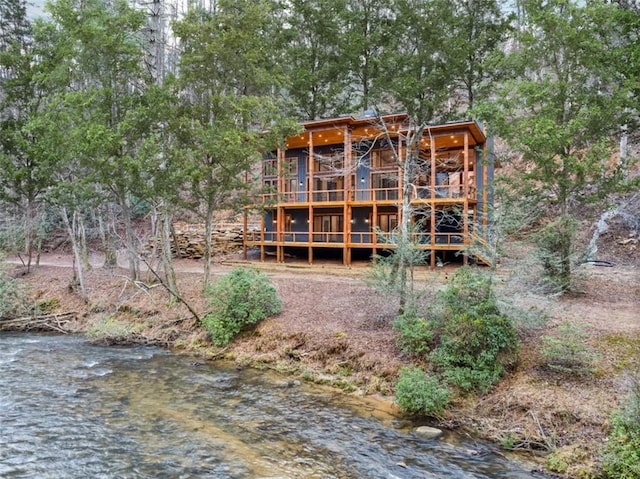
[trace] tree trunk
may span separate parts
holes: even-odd
[[[136,245],[134,230],[133,229],[131,208],[129,201],[123,193],[120,198],[120,205],[122,210],[125,229],[125,239],[129,269],[130,278],[134,281],[140,280],[140,266],[139,257]]]
[[[171,249],[171,240],[172,236],[171,232],[172,222],[172,214],[165,208],[162,215],[162,261],[168,287],[174,292],[174,295],[179,295],[175,271]]]
[[[89,258],[86,236],[86,231],[85,224],[84,220],[81,215],[77,215],[77,230],[79,235],[80,249],[81,257],[83,265],[86,270],[91,270],[92,267]]]
[[[205,291],[208,287],[210,282],[210,277],[212,253],[212,240],[211,242],[213,216],[214,208],[213,201],[210,201],[207,206],[207,209],[205,221],[205,239],[204,262],[204,269],[203,288]]]
[[[72,222],[70,221],[66,207],[62,207],[61,211],[63,220],[69,236],[72,245],[73,257],[73,269],[75,282],[78,287],[81,298],[86,302],[88,301],[87,291],[85,286],[81,255],[77,234],[78,212],[74,210]]]
[[[27,259],[26,267],[28,272],[29,274],[32,260],[32,249],[33,233],[34,213],[33,214],[34,207],[33,200],[27,197],[27,201],[25,210],[24,237],[24,253]]]
[[[105,261],[103,267],[108,268],[113,268],[117,267],[117,250],[116,241],[117,237],[115,224],[116,224],[115,214],[112,205],[108,204],[106,212],[107,213],[106,224],[101,214],[98,216],[100,224],[101,232],[105,254]]]

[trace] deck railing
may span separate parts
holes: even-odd
[[[307,191],[302,191],[279,193],[267,193],[256,196],[253,202],[263,204],[285,204],[308,203],[310,199],[314,202],[330,203],[331,202],[342,203],[346,200],[353,202],[374,202],[397,201],[400,196],[400,190],[395,186],[394,188],[377,188],[352,190],[347,193],[343,190],[315,190],[311,193]],[[464,198],[464,185],[440,185],[433,188],[426,186],[413,186],[412,200],[449,199],[459,199]],[[467,198],[471,200],[476,199],[476,187],[468,187]]]
[[[320,243],[330,244],[343,243],[346,235],[342,232],[311,232],[311,241],[309,241],[310,236],[308,231],[304,232],[284,232],[279,235],[277,232],[271,231],[259,232],[261,231],[248,231],[246,237],[247,242],[252,243],[257,243],[264,242],[265,244],[282,242],[283,243],[303,243],[307,244]],[[387,247],[391,248],[396,247],[392,241],[390,234],[386,233],[377,233],[371,232],[351,232],[348,237],[351,244],[364,245],[375,245],[378,247]],[[462,233],[436,233],[434,236],[436,246],[461,245],[464,243],[464,237]],[[411,235],[414,243],[419,246],[427,246],[431,245],[431,233],[415,233]]]

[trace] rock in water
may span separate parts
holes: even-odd
[[[430,439],[434,439],[438,437],[442,434],[442,430],[435,428],[427,426],[421,426],[417,428],[416,428],[415,432],[419,435],[425,438]]]

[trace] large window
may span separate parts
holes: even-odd
[[[395,160],[394,151],[390,148],[386,148],[382,149],[376,149],[372,151],[370,155],[371,159],[371,168],[375,169],[380,168],[386,168],[397,167],[396,158]]]
[[[314,178],[314,201],[344,201],[344,178],[340,176],[338,177],[318,177]]]
[[[397,227],[398,223],[398,213],[381,213],[377,215],[377,226],[381,231],[389,233],[393,231]]]
[[[277,159],[273,158],[268,158],[263,161],[263,176],[267,177],[272,176],[277,176]]]
[[[318,173],[341,172],[344,167],[344,153],[340,151],[341,152],[333,152],[325,154],[314,153],[314,172]]]
[[[378,173],[371,175],[372,187],[375,191],[377,201],[378,200],[394,200],[398,199],[398,176],[394,173]]]
[[[284,176],[297,176],[298,172],[298,157],[288,157],[284,159],[283,168],[283,172]]]
[[[343,236],[344,220],[342,215],[336,214],[325,214],[321,215],[315,215],[313,224],[314,238],[314,242],[341,242]]]

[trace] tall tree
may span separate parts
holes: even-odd
[[[384,59],[393,54],[392,37],[398,33],[393,27],[394,12],[391,0],[348,0],[342,18],[345,32],[340,36],[341,49],[340,53],[347,61],[347,67],[350,74],[351,87],[347,90],[349,95],[354,98],[354,106],[356,110],[368,110],[380,104],[382,92],[377,87],[379,78],[387,73],[382,71],[381,63]]]
[[[0,4],[0,198],[12,204],[23,213],[23,250],[27,257],[27,268],[30,268],[34,251],[36,247],[36,219],[42,204],[41,200],[52,181],[52,173],[55,169],[55,164],[39,157],[39,131],[34,121],[42,111],[42,104],[47,92],[38,85],[38,78],[41,73],[39,55],[35,48],[32,37],[31,25],[26,16],[26,3],[18,0],[2,0]]]
[[[240,192],[247,186],[242,173],[248,172],[262,152],[275,147],[277,138],[283,138],[293,125],[284,118],[285,104],[272,93],[280,91],[282,79],[281,71],[272,54],[276,47],[273,42],[278,28],[273,15],[274,3],[268,0],[249,1],[220,0],[215,11],[193,10],[181,21],[173,26],[181,42],[182,52],[180,63],[179,95],[184,103],[177,131],[189,163],[188,171],[192,172],[189,193],[205,223],[204,283],[206,288],[209,281],[211,263],[211,236],[214,212],[232,206],[238,195],[231,192]]]
[[[140,123],[139,109],[145,109],[145,89],[151,83],[150,76],[143,70],[143,54],[141,34],[145,20],[144,13],[131,8],[125,0],[106,2],[99,0],[59,0],[49,5],[52,26],[60,33],[56,52],[67,73],[67,85],[63,102],[79,121],[72,122],[84,132],[79,160],[90,167],[93,181],[103,187],[120,208],[125,231],[125,241],[131,277],[138,280],[140,274],[138,246],[132,223],[137,191],[141,189],[142,173],[136,156],[146,125]]]
[[[348,93],[351,79],[347,53],[340,41],[344,36],[344,11],[346,7],[346,0],[293,0],[285,18],[287,27],[283,36],[286,54],[281,60],[287,69],[289,78],[287,90],[294,104],[297,115],[305,120],[310,120],[334,117],[349,112],[355,107]]]
[[[452,48],[448,61],[454,64],[454,79],[457,90],[450,100],[458,104],[458,111],[472,109],[476,101],[487,98],[492,92],[497,82],[505,73],[501,68],[505,45],[512,32],[513,15],[505,15],[500,3],[495,0],[452,0],[452,7],[451,29],[447,40]]]
[[[519,175],[514,192],[530,204],[530,208],[549,213],[550,221],[539,237],[546,272],[557,288],[563,291],[571,286],[572,255],[575,244],[571,226],[575,215],[589,199],[602,196],[619,178],[617,165],[610,160],[614,157],[615,138],[620,126],[625,123],[625,106],[630,98],[629,88],[618,80],[617,54],[620,43],[611,33],[617,30],[614,20],[614,6],[598,0],[583,3],[563,0],[546,1],[533,0],[522,2],[524,20],[517,37],[517,48],[507,56],[506,63],[518,76],[504,83],[497,93],[498,101],[487,106],[485,113],[495,128],[522,156],[514,162]]]

